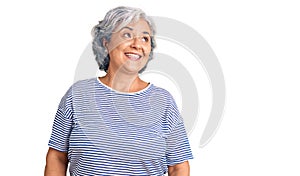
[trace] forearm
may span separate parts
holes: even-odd
[[[190,174],[190,169],[188,161],[185,161],[185,162],[178,164],[177,164],[173,166],[169,166],[168,169],[168,176],[189,176]]]

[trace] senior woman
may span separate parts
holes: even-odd
[[[154,25],[150,18],[140,9],[128,7],[118,7],[109,11],[103,20],[93,28],[93,50],[100,69],[106,72],[105,76],[78,81],[71,86],[61,100],[54,121],[51,136],[49,142],[49,148],[46,159],[45,176],[56,176],[65,175],[69,164],[70,175],[153,175],[161,176],[167,173],[170,176],[189,176],[189,165],[188,160],[193,158],[183,122],[173,98],[168,91],[142,80],[139,75],[146,67],[148,61],[152,59],[155,46],[155,32]]]

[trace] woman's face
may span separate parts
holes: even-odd
[[[104,43],[109,53],[110,61],[108,70],[110,71],[116,72],[120,71],[128,73],[133,73],[135,74],[144,67],[148,60],[151,49],[151,32],[150,28],[148,24],[145,20],[141,19],[136,22],[130,23],[126,26],[122,28],[118,31],[112,33],[110,42]]]

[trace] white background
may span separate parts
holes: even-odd
[[[299,165],[300,161],[300,122],[299,118],[300,84],[299,78],[300,56],[300,25],[299,21],[300,7],[296,0],[274,1],[261,0],[245,1],[223,1],[219,0],[201,1],[130,1],[126,0],[112,1],[20,1],[0,2],[0,32],[1,114],[0,133],[1,137],[0,164],[0,175],[43,175],[47,145],[55,112],[61,97],[73,82],[75,69],[81,54],[91,39],[90,30],[104,15],[109,9],[121,5],[140,7],[149,15],[173,18],[190,26],[199,32],[208,42],[216,54],[222,67],[226,83],[226,106],[221,126],[212,140],[203,148],[193,148],[196,157],[191,163],[191,175],[215,176],[220,175],[244,176],[263,175],[300,175]]]

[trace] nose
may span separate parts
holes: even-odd
[[[142,46],[141,42],[140,37],[136,36],[138,37],[134,37],[131,44],[131,47],[137,49],[141,49],[142,47]]]

